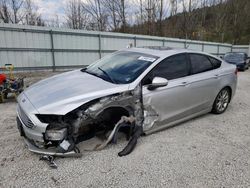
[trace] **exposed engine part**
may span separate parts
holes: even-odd
[[[59,146],[64,150],[67,151],[69,148],[71,144],[70,145],[69,141],[65,140],[61,143],[60,144]]]
[[[62,141],[57,148],[57,152],[63,153],[70,152],[70,151],[74,150],[75,146],[75,143],[73,139],[72,138],[68,138],[70,139],[64,140]]]
[[[49,155],[44,155],[40,156],[39,160],[41,160],[46,161],[48,165],[52,168],[57,169],[58,166],[57,165],[54,160],[55,158],[53,156]]]
[[[77,114],[78,118],[72,123],[73,127],[73,130],[72,135],[74,138],[76,140],[79,134],[79,129],[82,122],[87,119],[87,116],[83,114],[83,113],[82,111],[78,111]]]
[[[130,154],[134,149],[136,146],[138,138],[142,135],[143,131],[143,130],[142,126],[135,126],[135,128],[132,136],[127,145],[122,151],[118,153],[118,156],[122,157],[123,156]]]

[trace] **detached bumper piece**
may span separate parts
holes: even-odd
[[[73,151],[62,153],[64,152],[59,152],[55,149],[57,148],[49,149],[41,149],[37,147],[32,144],[25,138],[25,142],[27,145],[29,150],[35,153],[46,155],[49,155],[61,157],[80,157],[83,155],[78,151],[80,150],[71,150]]]
[[[118,156],[122,157],[123,156],[130,154],[134,149],[136,146],[138,138],[142,135],[143,131],[142,126],[135,126],[133,134],[129,141],[127,145],[122,151],[118,153]]]
[[[113,143],[117,143],[117,135],[120,128],[125,127],[130,127],[130,131],[131,130],[129,135],[127,135],[127,139],[129,139],[129,141],[127,145],[122,151],[118,153],[118,156],[124,156],[129,154],[133,151],[136,146],[138,138],[142,135],[143,131],[143,130],[142,126],[139,126],[135,125],[135,118],[132,116],[129,117],[123,116],[121,119],[115,126],[108,138],[103,144],[99,145],[98,145],[92,150],[99,150],[103,149],[112,141]]]

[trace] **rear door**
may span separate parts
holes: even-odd
[[[213,63],[213,59],[215,62],[215,60],[208,56],[201,54],[189,53],[191,68],[191,74],[189,77],[189,89],[192,90],[192,97],[190,98],[189,99],[192,105],[193,113],[198,112],[209,108],[212,107],[213,102],[218,92],[219,82],[221,78],[220,72],[219,69],[217,69],[220,65]]]

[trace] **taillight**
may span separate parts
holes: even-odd
[[[236,67],[235,72],[236,77],[238,74],[238,69]]]

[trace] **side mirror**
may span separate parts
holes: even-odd
[[[221,59],[223,59],[223,56],[220,56]]]
[[[164,78],[160,77],[154,77],[152,82],[150,85],[149,84],[147,89],[149,90],[153,90],[159,87],[163,87],[168,85],[168,80]]]

